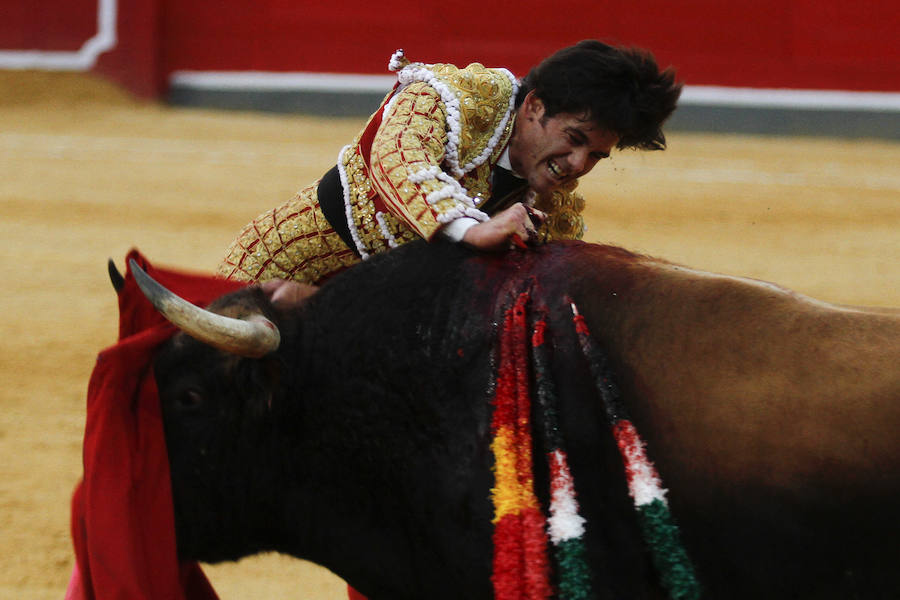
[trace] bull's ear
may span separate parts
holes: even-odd
[[[111,282],[114,288],[117,293],[121,292],[125,282],[124,277],[120,273],[117,268],[113,260],[110,258],[108,261],[108,271]]]

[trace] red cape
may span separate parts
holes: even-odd
[[[217,595],[196,563],[179,563],[177,558],[171,486],[161,413],[151,361],[156,348],[176,331],[142,295],[128,268],[124,286],[118,295],[120,313],[119,342],[99,354],[89,385],[83,453],[84,473],[72,499],[71,527],[76,557],[76,565],[65,600],[125,599],[216,600]],[[210,276],[191,275],[152,267],[140,254],[133,250],[127,258],[134,258],[149,275],[180,296],[201,306],[243,285]]]

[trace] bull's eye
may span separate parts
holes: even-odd
[[[204,396],[198,389],[189,389],[180,394],[179,393],[177,404],[179,409],[184,410],[196,410],[202,407],[204,403]]]

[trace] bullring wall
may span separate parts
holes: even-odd
[[[721,110],[758,103],[758,108],[849,110],[896,115],[900,108],[900,46],[895,42],[900,19],[895,0],[871,0],[855,3],[838,0],[766,0],[723,2],[719,0],[636,0],[626,3],[591,0],[570,0],[553,6],[545,0],[478,2],[416,2],[351,0],[339,3],[307,2],[292,0],[43,0],[39,3],[0,0],[0,68],[90,69],[111,78],[141,96],[178,98],[178,90],[267,95],[277,105],[280,92],[289,105],[291,92],[370,94],[385,88],[387,59],[400,46],[413,60],[506,66],[519,75],[552,50],[588,37],[651,49],[661,64],[675,66],[688,87],[683,105],[717,106]],[[369,110],[367,98],[358,111]],[[735,87],[743,96],[735,101]]]

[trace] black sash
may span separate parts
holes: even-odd
[[[337,164],[321,178],[317,190],[318,203],[327,221],[334,229],[346,246],[359,256],[359,253],[353,240],[347,223],[344,199],[344,193]],[[479,209],[489,215],[493,215],[507,207],[517,195],[523,191],[527,184],[526,180],[515,176],[509,170],[496,166],[492,174],[491,196]]]
[[[356,255],[360,256],[352,237],[347,221],[344,200],[344,194],[337,165],[335,165],[321,178],[317,190],[317,196],[319,205],[325,218],[348,248],[352,250]]]

